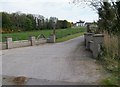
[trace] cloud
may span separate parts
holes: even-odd
[[[0,2],[69,2],[69,0],[1,0]]]
[[[74,21],[74,22],[79,20],[81,19],[86,21],[90,21],[97,20],[98,17],[96,13],[88,7],[84,8],[83,7],[82,5],[78,7],[73,4],[69,4],[68,1],[70,0],[20,0],[22,1],[16,0],[1,0],[0,2],[0,6],[2,6],[2,8],[0,8],[0,12],[1,11],[13,12],[20,11],[24,13],[39,14],[44,16],[45,17],[51,17],[49,16],[58,17],[60,19],[64,19],[72,21]]]

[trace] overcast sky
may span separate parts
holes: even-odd
[[[81,20],[88,21],[86,22],[91,22],[98,19],[98,17],[97,13],[90,8],[86,6],[85,9],[82,3],[80,6],[73,5],[75,4],[71,4],[68,2],[72,0],[0,0],[0,11],[13,12],[22,11],[20,12],[24,13],[39,14],[44,16],[44,17],[48,18],[52,16],[52,17],[56,17],[60,19],[63,19],[74,22]]]

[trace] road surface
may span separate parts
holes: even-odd
[[[103,77],[103,73],[101,71],[101,66],[96,63],[95,59],[92,58],[92,53],[86,50],[85,51],[84,42],[84,37],[82,36],[65,42],[52,44],[47,44],[36,46],[19,48],[6,50],[3,50],[2,55],[2,65],[3,69],[2,73],[4,78],[3,80],[3,84],[12,84],[14,83],[10,83],[9,78],[12,78],[12,76],[24,76],[28,78],[30,78],[26,84],[29,85],[63,85],[67,84],[74,85],[90,85],[99,84],[100,79]]]

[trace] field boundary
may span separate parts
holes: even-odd
[[[35,36],[31,36],[28,40],[25,40],[13,41],[11,37],[6,38],[6,42],[0,42],[0,50],[9,49],[23,47],[32,46],[37,45],[44,44],[48,41],[47,40],[43,38],[37,39],[36,40]]]

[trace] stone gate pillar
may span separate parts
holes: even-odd
[[[30,36],[30,40],[31,46],[32,46],[36,45],[35,41],[35,39],[36,41],[35,36]]]
[[[85,34],[84,38],[85,36],[85,45],[86,49],[90,50],[88,49],[90,49],[89,43],[92,39],[93,41],[93,33],[85,33],[84,36]]]
[[[6,47],[7,49],[11,49],[12,47],[12,37],[6,37]]]
[[[95,34],[93,37],[94,46],[93,51],[93,57],[96,58],[97,58],[99,54],[101,49],[100,47],[101,43],[102,45],[104,41],[104,35],[102,34]]]

